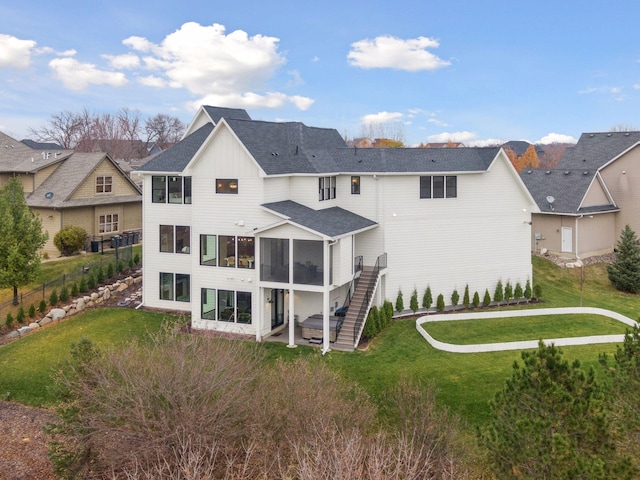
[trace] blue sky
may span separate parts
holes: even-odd
[[[370,132],[402,133],[407,145],[454,140],[473,146],[511,139],[548,142],[575,139],[584,131],[607,131],[616,126],[640,128],[640,30],[637,25],[640,9],[638,1],[439,1],[422,0],[377,2],[356,0],[292,1],[126,1],[93,2],[24,0],[0,4],[0,130],[19,139],[28,137],[28,128],[43,126],[52,114],[65,110],[115,114],[122,106],[140,111],[143,117],[167,112],[189,123],[200,104],[246,108],[252,118],[272,121],[293,120],[312,126],[336,128],[342,135],[357,137]]]

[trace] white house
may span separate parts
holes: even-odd
[[[290,345],[295,344],[296,321],[318,338],[327,352],[335,339],[334,348],[353,349],[359,339],[369,306],[395,299],[401,289],[407,303],[415,287],[421,297],[428,284],[435,298],[441,292],[448,303],[454,289],[492,293],[498,281],[524,284],[533,277],[529,245],[531,213],[538,208],[505,154],[500,148],[414,149],[349,149],[336,130],[308,127],[298,122],[280,123],[251,120],[246,111],[202,106],[182,141],[139,168],[143,177],[144,269],[144,306],[189,312],[194,329],[212,329],[254,335],[258,341],[276,332],[287,331]]]

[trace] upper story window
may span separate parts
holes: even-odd
[[[168,198],[168,203],[181,204],[188,204],[192,203],[191,195],[192,185],[191,177],[173,176],[152,176],[152,203],[167,203]]]
[[[457,176],[420,176],[420,198],[457,198]]]
[[[113,176],[96,176],[96,193],[100,194],[105,193],[112,193],[113,183]]]
[[[336,176],[327,176],[325,177],[319,177],[319,199],[320,201],[332,199],[336,198]]]
[[[160,252],[173,253],[182,253],[186,254],[190,253],[190,226],[160,225],[160,236],[159,238]]]
[[[360,176],[351,176],[351,194],[360,194]]]
[[[238,179],[216,179],[216,193],[231,194],[238,194]]]

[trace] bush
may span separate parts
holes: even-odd
[[[517,303],[519,303],[523,296],[523,290],[521,285],[520,282],[517,282],[514,291],[514,298],[516,299]]]
[[[136,253],[133,258],[133,260],[135,265],[139,265],[140,263],[140,257],[138,253]]]
[[[470,297],[468,283],[465,287],[463,298],[463,304],[466,310],[467,309],[468,309],[470,305]]]
[[[508,304],[511,299],[513,298],[513,288],[510,282],[511,281],[507,281],[504,291],[504,298],[507,304]]]
[[[101,285],[104,284],[105,280],[105,274],[103,269],[102,264],[100,264],[97,269],[96,274],[96,279],[97,283]]]
[[[532,296],[532,292],[530,282],[531,281],[527,280],[526,283],[523,295],[527,301],[527,302],[531,300]]]
[[[11,312],[9,311],[6,316],[5,320],[5,324],[8,329],[10,329],[12,328],[14,323],[14,319]]]
[[[486,289],[485,292],[483,299],[483,306],[486,307],[490,306],[491,302],[491,298],[489,294],[488,289]]]
[[[47,305],[44,299],[42,299],[39,303],[38,311],[42,314],[44,314],[47,310]]]
[[[415,287],[410,298],[410,308],[414,314],[416,313],[419,307],[418,300],[418,295],[417,290]]]
[[[499,280],[496,286],[493,299],[494,301],[495,302],[499,304],[500,303],[504,300],[504,290],[503,285],[501,280]]]
[[[69,292],[67,287],[65,286],[67,285],[63,285],[59,296],[59,300],[62,302],[67,302],[69,299]]]
[[[87,233],[82,227],[71,225],[60,230],[54,237],[54,244],[61,253],[63,255],[71,255],[78,252],[83,249],[87,238]]]
[[[16,317],[16,321],[20,324],[23,324],[25,320],[25,313],[24,309],[22,305],[20,305],[17,311]]]
[[[456,288],[454,290],[451,296],[451,303],[453,307],[456,307],[458,305],[459,301],[459,294]]]
[[[393,317],[393,313],[394,309],[393,310],[393,305],[389,300],[385,300],[383,304],[383,308],[386,313],[385,318],[388,325],[391,321]]]
[[[57,290],[54,288],[51,293],[49,299],[49,304],[53,307],[55,307],[58,303],[59,299],[58,297]]]
[[[423,296],[422,303],[422,307],[428,310],[432,306],[433,302],[432,293],[429,285],[427,287]]]
[[[124,269],[123,264],[124,263],[120,260],[119,259],[116,265],[116,271],[117,273],[121,273]]]
[[[439,294],[437,298],[437,310],[442,313],[445,309],[445,305],[444,298],[443,294]]]
[[[87,292],[88,288],[87,287],[87,282],[84,276],[82,277],[81,278],[80,283],[78,289],[80,293],[84,293]]]
[[[373,306],[370,310],[366,321],[363,333],[368,339],[372,339],[378,334],[380,330],[379,313],[377,307]]]
[[[396,311],[400,313],[404,310],[403,295],[401,290],[399,290],[398,293],[395,306]]]
[[[87,279],[87,288],[90,290],[92,290],[96,288],[96,280],[93,274],[93,272],[90,272]]]
[[[533,289],[533,295],[536,299],[540,299],[542,295],[542,287],[540,284],[536,284]]]
[[[107,268],[106,277],[110,279],[114,276],[114,267],[113,263],[109,262],[107,266]]]
[[[473,300],[472,303],[474,308],[478,308],[480,304],[480,302],[479,295],[477,291],[475,291],[473,296]]]
[[[134,261],[132,257],[130,257],[128,261],[128,266],[130,269],[134,267]]]
[[[71,296],[75,298],[76,297],[79,295],[79,288],[77,282],[74,281],[71,291]]]
[[[32,303],[29,308],[28,310],[28,314],[30,318],[35,318],[36,313],[36,309],[34,304]]]

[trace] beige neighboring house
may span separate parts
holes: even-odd
[[[140,190],[124,171],[105,153],[76,153],[71,150],[64,150],[52,144],[37,144],[29,141],[29,146],[0,132],[0,187],[4,186],[11,177],[21,178],[27,203],[34,212],[40,215],[44,230],[48,232],[49,238],[43,250],[50,256],[60,255],[53,243],[54,235],[67,225],[78,225],[85,229],[91,239],[110,240],[111,236],[142,228],[142,195]]]
[[[555,169],[525,169],[519,174],[539,206],[540,212],[532,215],[532,250],[539,251],[543,249],[568,257],[583,258],[612,252],[625,225],[629,224],[636,233],[640,232],[640,141],[640,132],[583,133],[576,146],[567,150]]]

